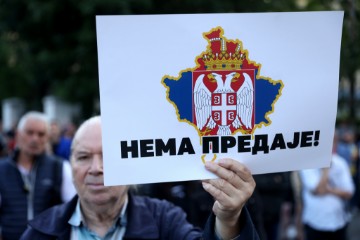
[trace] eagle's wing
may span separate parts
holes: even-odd
[[[204,74],[201,74],[197,79],[195,84],[194,91],[194,96],[195,114],[196,118],[197,126],[200,130],[205,126],[208,121],[208,120],[211,115],[211,93],[208,88],[207,88],[203,82]],[[215,126],[215,122],[214,122],[211,117],[210,120],[208,124],[207,124],[210,128],[214,128]]]
[[[237,92],[237,117],[233,123],[232,122],[233,127],[238,128],[242,125],[245,125],[246,128],[251,128],[252,126],[252,121],[251,123],[253,112],[253,106],[254,90],[251,78],[250,77],[247,73],[243,73],[245,78],[244,82]]]

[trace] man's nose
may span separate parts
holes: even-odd
[[[103,170],[103,163],[102,156],[98,155],[94,155],[94,156],[91,163],[90,172],[93,173],[101,173]]]
[[[40,138],[41,137],[37,134],[35,133],[30,135],[32,141],[38,141]]]

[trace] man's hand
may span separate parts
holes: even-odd
[[[243,207],[252,194],[256,185],[251,173],[245,166],[239,162],[232,159],[221,159],[218,163],[210,162],[206,162],[205,165],[206,169],[218,176],[218,179],[205,180],[202,182],[204,189],[214,197],[215,201],[213,207],[213,211],[216,216],[216,224],[215,228],[217,233],[224,239],[230,239],[236,237],[240,232],[239,218]]]

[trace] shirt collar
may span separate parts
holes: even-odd
[[[81,225],[85,225],[84,222],[83,217],[80,206],[80,197],[77,201],[76,207],[71,217],[68,222],[71,225],[76,227],[80,227]],[[125,226],[126,224],[126,214],[128,203],[128,198],[126,198],[123,206],[116,222],[114,223],[116,224],[120,224],[121,226]]]

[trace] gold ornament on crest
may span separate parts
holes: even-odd
[[[211,48],[204,54],[202,58],[204,62],[206,70],[232,70],[241,69],[241,64],[242,66],[243,61],[246,57],[245,53],[241,53],[241,47],[239,43],[236,48],[234,53],[230,52],[227,51],[225,39],[221,38],[211,38],[210,41],[211,43],[216,41],[220,41],[221,42],[221,46],[220,53],[213,53],[211,49]]]

